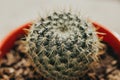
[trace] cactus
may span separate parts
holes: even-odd
[[[28,51],[29,55],[39,71],[40,71],[43,76],[50,79],[55,80],[75,80],[79,79],[79,77],[84,75],[90,67],[90,64],[94,62],[98,61],[97,53],[98,55],[100,47],[100,45],[99,47],[100,41],[96,34],[96,32],[91,22],[81,18],[81,17],[71,12],[53,12],[53,13],[44,18],[42,18],[34,23],[32,25],[26,38],[27,43],[28,41],[28,46],[29,50]]]

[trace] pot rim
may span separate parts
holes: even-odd
[[[2,40],[0,44],[0,57],[1,57],[7,52],[8,52],[13,45],[15,40],[19,37],[20,37],[19,34],[25,34],[24,30],[22,29],[26,28],[30,28],[30,26],[32,23],[33,22],[29,22],[27,23],[22,25],[12,31],[4,38]],[[112,31],[108,29],[104,26],[94,21],[92,21],[93,25],[96,27],[100,28],[98,31],[100,32],[107,33],[107,36],[103,36],[106,38],[103,38],[103,41],[107,41],[112,47],[112,48],[116,50],[115,51],[120,57],[120,38],[115,35]],[[13,37],[13,35],[16,35],[16,34],[18,35]],[[112,40],[109,40],[110,39]]]

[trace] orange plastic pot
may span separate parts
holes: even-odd
[[[0,56],[1,58],[4,54],[5,56],[5,52],[6,54],[13,46],[15,41],[25,34],[24,29],[25,28],[29,28],[32,23],[31,22],[26,24],[25,24],[21,26],[9,33],[9,35],[8,35],[4,38],[0,44]],[[103,37],[103,41],[110,45],[119,58],[120,60],[120,38],[116,37],[116,35],[114,34],[108,29],[102,25],[95,22],[93,22],[93,24],[95,27],[96,28],[100,28],[96,30],[99,32],[105,33],[105,35],[102,35]],[[100,37],[102,36],[101,35],[97,35]]]

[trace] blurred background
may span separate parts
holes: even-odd
[[[52,10],[57,10],[65,8],[70,8],[75,11],[80,11],[81,15],[92,19],[92,20],[96,21],[105,26],[111,30],[117,32],[119,35],[120,33],[120,0],[0,0],[0,40],[2,40],[9,32],[13,30],[17,27],[18,27],[22,24],[23,24],[32,20],[35,20],[39,16],[45,13],[49,13]]]

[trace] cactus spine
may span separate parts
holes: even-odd
[[[53,12],[53,13],[45,18],[42,18],[34,23],[33,24],[27,37],[26,38],[29,48],[29,54],[31,57],[34,63],[38,69],[43,75],[44,77],[49,78],[55,80],[75,80],[79,79],[79,77],[85,74],[85,72],[89,69],[89,65],[93,62],[97,61],[97,57],[96,57],[99,51],[99,44],[100,42],[98,38],[91,22],[81,18],[80,16],[76,15],[71,12]]]

